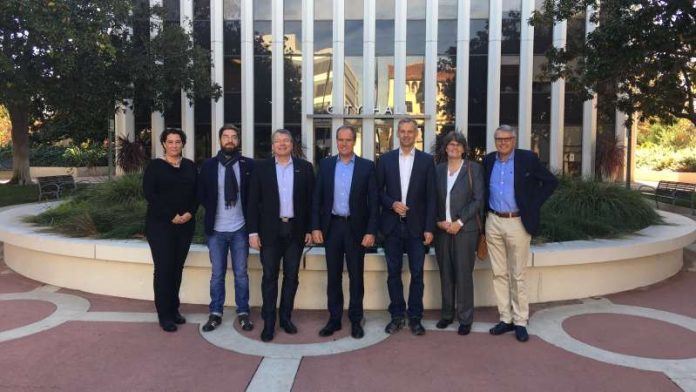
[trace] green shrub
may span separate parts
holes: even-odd
[[[61,146],[46,144],[41,144],[35,145],[30,148],[30,162],[31,166],[65,167],[82,167],[107,166],[107,151],[102,145],[82,143],[82,145],[65,147]],[[0,146],[0,160],[7,160],[11,162],[12,156],[12,144],[4,146]]]
[[[611,238],[631,233],[653,224],[658,224],[662,221],[650,204],[636,191],[628,190],[621,186],[585,179],[561,177],[559,188],[542,208],[541,233],[534,242],[552,242],[599,238]],[[111,181],[95,185],[78,193],[73,199],[28,220],[37,224],[48,226],[48,230],[70,236],[120,239],[127,238],[143,238],[146,204],[142,192],[142,175],[134,174],[119,177]],[[197,212],[194,243],[203,243],[205,239],[203,228],[203,208]]]
[[[669,147],[650,144],[646,144],[636,150],[636,166],[653,170],[667,170],[679,172],[696,172],[696,147],[675,150]]]
[[[79,193],[69,201],[36,216],[28,218],[29,222],[47,226],[49,231],[55,232],[74,237],[89,237],[109,239],[119,239],[144,238],[145,217],[147,204],[142,191],[142,175],[134,174],[119,177],[113,180],[95,185]],[[200,243],[204,242],[203,225],[203,215],[202,208],[197,215],[196,230],[194,241]]]
[[[562,177],[558,189],[544,205],[541,212],[541,232],[537,242],[552,242],[589,239],[596,238],[612,238],[631,233],[651,225],[661,223],[661,219],[649,203],[639,192],[627,189],[621,186],[589,179]]]

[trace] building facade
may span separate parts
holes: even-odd
[[[154,141],[165,126],[182,127],[189,139],[184,155],[200,162],[218,150],[217,130],[225,122],[241,127],[243,154],[260,158],[270,156],[270,135],[274,129],[288,128],[302,144],[308,160],[315,162],[336,150],[331,136],[340,124],[352,124],[358,131],[357,153],[372,160],[397,145],[396,122],[405,115],[416,119],[422,131],[418,148],[430,151],[438,133],[457,129],[465,134],[473,152],[479,156],[494,149],[493,132],[500,123],[519,128],[519,147],[533,150],[553,169],[574,175],[593,174],[598,134],[625,137],[623,116],[600,97],[584,102],[560,80],[552,82],[544,76],[545,52],[551,46],[581,45],[593,25],[584,13],[547,29],[531,27],[526,22],[542,0],[149,0],[151,5],[163,5],[168,13],[163,23],[178,23],[193,31],[194,41],[212,52],[212,79],[224,89],[219,101],[202,100],[191,103],[184,96],[166,113],[145,113],[136,108],[116,114],[116,134],[131,136],[141,129],[151,128]],[[154,142],[152,156],[161,155],[161,146]]]

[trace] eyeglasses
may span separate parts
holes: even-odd
[[[495,142],[501,143],[505,142],[506,143],[511,142],[516,138],[514,137],[508,137],[506,138],[495,138]]]

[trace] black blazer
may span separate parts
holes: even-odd
[[[258,233],[263,243],[271,243],[277,240],[279,232],[280,204],[278,184],[276,174],[276,164],[274,157],[257,162],[251,177],[247,210],[247,227],[249,233]],[[311,217],[311,200],[314,182],[314,173],[312,165],[308,161],[293,157],[293,207],[294,211],[293,232],[293,238],[303,242],[305,234],[311,232],[309,225]]]
[[[529,234],[534,235],[538,233],[540,222],[540,210],[542,205],[552,194],[558,185],[558,180],[540,161],[537,155],[529,150],[514,149],[514,164],[515,168],[514,181],[515,200],[519,209],[523,225]],[[486,208],[489,209],[490,179],[496,157],[497,152],[487,154],[483,161],[486,186]]]
[[[434,161],[431,155],[416,149],[406,200],[406,204],[409,208],[406,215],[406,224],[411,235],[415,237],[422,237],[424,232],[434,233],[436,204]],[[396,228],[399,221],[399,216],[392,208],[393,202],[402,200],[399,170],[399,149],[394,149],[382,155],[377,164],[377,181],[381,206],[381,214],[380,231],[387,237]]]
[[[378,207],[378,194],[374,162],[355,155],[355,163],[349,198],[349,206],[351,214],[349,222],[355,238],[360,241],[365,234],[375,235],[377,231]],[[334,188],[335,170],[338,156],[331,156],[321,160],[315,186],[312,204],[311,230],[322,230],[324,237],[328,236],[334,198]]]
[[[204,161],[199,175],[198,186],[198,198],[200,203],[205,209],[204,227],[206,235],[211,235],[214,229],[218,198],[218,174],[219,162],[215,156]],[[243,212],[246,220],[247,208],[248,191],[251,174],[254,167],[254,163],[253,159],[246,157],[241,157],[239,161],[240,182],[240,194]]]

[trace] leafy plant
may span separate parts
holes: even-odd
[[[624,160],[626,148],[618,137],[609,134],[598,137],[597,142],[596,165],[596,177],[599,179],[603,178],[610,181],[615,181],[622,177],[624,166]]]
[[[117,141],[117,159],[118,165],[124,172],[129,174],[142,172],[149,158],[149,154],[146,153],[145,144],[139,139],[132,141],[127,137],[118,136]]]

